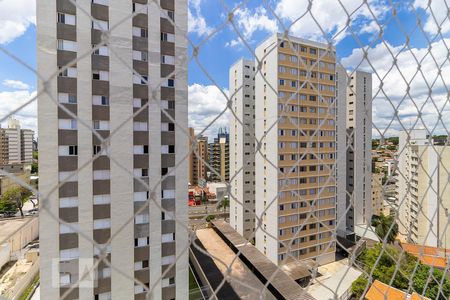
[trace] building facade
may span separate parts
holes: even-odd
[[[21,129],[20,123],[17,119],[9,118],[7,128],[0,128],[0,161],[1,165],[13,164],[32,163],[33,141],[34,131],[27,129]]]
[[[190,155],[189,156],[189,185],[198,185],[201,180],[206,180],[207,176],[206,169],[207,171],[206,163],[204,162],[208,162],[208,141],[207,137],[201,136],[198,137],[195,135],[194,128],[189,128],[190,137],[189,146]],[[196,154],[194,151],[193,146],[195,147],[193,143],[194,139],[196,142]]]
[[[372,202],[371,200],[372,206],[372,214],[378,216],[382,214],[383,212],[384,207],[383,182],[384,174],[382,173],[373,173],[372,176],[371,182]]]
[[[246,239],[253,239],[255,227],[255,93],[255,72],[254,61],[241,59],[232,66],[229,71],[229,89],[232,102],[232,106],[235,116],[230,116],[230,173],[233,178],[230,183],[233,196],[230,196],[230,225]]]
[[[39,189],[41,197],[40,228],[40,292],[44,299],[146,299],[147,290],[152,287],[151,297],[157,299],[188,299],[188,235],[182,224],[187,223],[187,180],[188,175],[187,152],[187,72],[186,56],[187,52],[187,0],[136,1],[121,0],[109,1],[103,0],[81,1],[56,0],[40,2],[37,6],[37,55],[38,73],[48,82],[38,81],[39,89],[48,91],[38,97],[38,118],[40,147],[39,168]],[[176,126],[167,115],[176,120]],[[58,77],[52,77],[58,71]]]
[[[215,137],[213,143],[209,143],[208,148],[209,163],[210,167],[208,171],[208,177],[209,181],[216,182],[228,182],[230,173],[229,172],[229,134],[226,129],[220,128],[216,138]]]
[[[356,226],[363,227],[367,226],[371,224],[372,211],[372,158],[371,154],[372,140],[372,78],[370,73],[364,72],[357,70],[347,73],[343,68],[338,68],[338,77],[343,80],[339,86],[345,85],[345,99],[340,102],[346,103],[338,106],[345,111],[345,122],[346,130],[345,134],[342,132],[338,133],[338,157],[344,157],[344,152],[346,157],[338,162],[338,194],[337,215],[339,216],[337,233],[341,236],[346,237],[350,237],[354,235]],[[345,183],[341,179],[346,178]],[[339,98],[344,97],[344,95],[340,95]],[[342,135],[343,138],[339,140]]]
[[[261,217],[256,222],[256,247],[275,263],[282,264],[292,257],[296,259],[314,259],[321,265],[335,260],[335,244],[333,236],[336,218],[336,186],[334,170],[336,151],[336,123],[335,108],[336,104],[335,49],[327,49],[327,45],[290,36],[288,40],[284,40],[281,34],[275,34],[260,44],[256,50],[256,56],[261,62],[261,72],[257,73],[255,81],[255,132],[257,140],[261,141],[261,151],[256,153],[255,167],[256,181],[255,191],[256,207],[256,216]]]
[[[397,199],[399,223],[399,236],[402,241],[428,246],[448,248],[450,241],[450,231],[448,227],[448,210],[450,206],[450,195],[447,191],[448,179],[448,170],[450,170],[450,146],[433,145],[433,140],[429,138],[426,130],[416,129],[406,132],[402,132],[399,138],[398,167],[397,172],[398,184]]]

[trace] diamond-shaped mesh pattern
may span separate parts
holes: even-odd
[[[196,65],[203,74],[224,95],[226,107],[195,137],[190,136],[185,124],[181,124],[162,106],[157,92],[167,79],[176,77],[181,71],[177,68],[159,82],[149,82],[113,49],[109,49],[109,55],[122,63],[124,70],[131,72],[149,86],[149,101],[117,127],[105,138],[94,129],[90,120],[84,120],[53,98],[54,105],[70,117],[77,120],[78,126],[88,128],[106,149],[110,141],[125,124],[152,105],[156,105],[164,116],[175,124],[175,131],[182,132],[188,137],[191,145],[189,152],[185,157],[176,157],[177,164],[154,184],[149,184],[122,165],[114,156],[107,152],[111,164],[123,171],[123,175],[132,177],[149,190],[147,203],[110,236],[109,241],[101,245],[95,242],[90,235],[62,220],[50,210],[49,195],[43,194],[11,173],[0,171],[0,175],[7,176],[39,196],[40,211],[47,211],[46,215],[78,232],[79,236],[92,244],[100,253],[92,268],[104,264],[144,289],[149,300],[153,297],[156,286],[149,286],[124,272],[108,259],[107,246],[129,224],[152,203],[162,212],[172,217],[185,231],[176,233],[189,235],[188,244],[184,245],[177,243],[177,247],[183,247],[172,266],[192,248],[222,264],[223,280],[214,288],[202,287],[203,296],[213,299],[220,298],[220,291],[230,282],[264,299],[272,282],[281,270],[280,266],[264,284],[262,289],[256,288],[244,278],[238,278],[232,270],[235,265],[242,264],[239,250],[229,264],[209,253],[194,243],[197,230],[204,228],[208,214],[204,214],[201,221],[190,224],[162,206],[156,196],[160,191],[160,184],[182,164],[186,164],[191,154],[217,176],[222,176],[198,153],[197,138],[212,128],[218,120],[228,114],[244,127],[251,128],[241,120],[233,109],[232,99],[244,86],[228,93],[217,83],[216,76],[202,60],[200,54],[207,43],[222,31],[229,29],[234,31],[242,47],[248,50],[250,59],[255,61],[254,76],[259,76],[269,90],[277,95],[279,89],[267,79],[263,68],[264,60],[284,42],[300,56],[302,55],[291,40],[291,33],[299,26],[306,24],[315,30],[314,38],[329,48],[310,65],[299,59],[299,67],[307,70],[307,75],[290,98],[279,105],[278,116],[273,124],[268,124],[260,137],[253,135],[256,155],[263,157],[267,167],[277,170],[279,190],[289,184],[290,175],[296,172],[304,159],[311,156],[330,173],[311,201],[315,204],[327,188],[337,185],[336,155],[333,165],[321,158],[313,148],[309,147],[283,172],[279,171],[279,162],[268,159],[264,147],[268,135],[277,130],[277,122],[288,122],[297,127],[302,136],[309,136],[308,145],[315,143],[328,118],[335,119],[336,100],[328,102],[327,113],[311,133],[294,122],[289,113],[290,105],[298,104],[297,95],[306,87],[321,98],[325,97],[311,74],[342,38],[350,39],[357,49],[358,61],[353,63],[354,70],[359,69],[372,73],[372,97],[366,104],[386,111],[382,120],[374,119],[372,125],[374,136],[379,136],[380,144],[373,146],[375,150],[389,149],[389,137],[404,130],[406,141],[391,149],[394,170],[381,184],[375,180],[372,188],[382,188],[383,206],[390,216],[375,222],[376,227],[364,226],[363,237],[351,249],[342,239],[338,239],[336,229],[347,222],[347,214],[352,212],[355,202],[363,201],[347,190],[345,210],[336,216],[334,225],[324,221],[312,210],[308,211],[305,220],[297,224],[291,238],[284,240],[265,229],[264,218],[270,208],[277,207],[281,192],[269,201],[261,214],[254,213],[253,208],[236,197],[230,183],[226,183],[229,198],[254,214],[256,231],[262,231],[267,238],[278,240],[290,261],[306,264],[305,260],[293,253],[297,238],[302,236],[302,229],[311,219],[333,232],[330,241],[321,251],[337,248],[344,249],[340,254],[348,258],[336,282],[322,280],[318,260],[307,265],[311,272],[311,278],[302,287],[308,293],[321,288],[333,298],[346,297],[352,293],[362,300],[376,279],[410,294],[414,293],[431,298],[446,299],[450,297],[450,288],[446,276],[448,268],[446,245],[449,199],[447,185],[449,181],[450,158],[445,147],[435,145],[427,137],[425,146],[417,146],[413,140],[412,128],[424,128],[429,137],[439,134],[449,135],[447,130],[449,91],[447,83],[449,63],[448,46],[444,28],[449,27],[448,8],[444,1],[429,1],[425,4],[401,4],[415,19],[413,29],[405,29],[404,20],[399,17],[399,4],[387,1],[380,7],[376,1],[335,1],[346,20],[337,25],[332,34],[323,25],[315,7],[318,1],[299,1],[298,13],[288,21],[277,14],[274,1],[263,0],[259,3],[278,24],[282,37],[276,45],[262,57],[257,56],[250,40],[236,19],[237,14],[248,7],[251,1],[241,1],[231,7],[224,1],[218,1],[217,5],[226,17],[223,23],[214,28],[197,43],[186,34],[185,38],[191,50],[179,62]],[[5,48],[0,46],[1,52],[35,73],[38,78],[46,83],[56,80],[58,74],[110,42],[111,33],[121,24],[110,24],[109,29],[102,32],[102,42],[52,74],[41,74]],[[390,236],[398,230],[400,240],[421,245],[427,241],[442,249],[430,256],[427,249],[421,248],[412,257]],[[363,42],[353,23],[362,11],[366,12],[364,22],[373,27],[375,32],[370,42]],[[4,122],[43,95],[53,96],[47,83],[33,98],[2,117],[0,122]],[[68,177],[54,185],[54,192],[105,153],[97,153]],[[399,45],[393,46],[386,41],[385,29],[388,25],[397,27]],[[148,10],[158,10],[177,30],[179,25],[171,19],[157,1],[148,1]],[[419,36],[425,46],[420,51],[411,46],[411,39]],[[361,274],[352,286],[345,282],[347,273]],[[374,285],[375,292],[388,297],[389,292],[380,285]],[[366,164],[365,168],[372,169],[363,157],[354,157],[355,164]],[[60,298],[65,299],[79,284],[75,283],[70,286]],[[380,52],[390,59],[388,65],[377,62]],[[382,234],[378,243],[364,238],[375,233]],[[304,196],[294,189],[291,196],[302,202]],[[231,183],[243,169],[242,165],[230,178]],[[417,89],[427,90],[426,96],[417,97]],[[344,74],[348,82],[355,74],[355,70]],[[157,284],[172,270],[169,266],[163,273]],[[346,151],[355,151],[355,145],[348,142]],[[346,93],[358,93],[348,83]],[[336,66],[344,67],[337,52]],[[126,17],[123,22],[138,15],[139,10]],[[372,206],[371,195],[367,195],[366,206]],[[435,157],[436,164],[431,166],[429,157]],[[405,157],[414,162],[406,167]],[[89,12],[82,12],[96,23]],[[427,25],[423,23],[424,14],[428,17]],[[430,26],[436,29],[434,34],[429,33]],[[252,242],[255,237],[252,233],[247,239]],[[70,0],[73,5],[80,6],[76,0]],[[399,77],[392,87],[393,76]],[[434,197],[434,206],[430,204],[430,197]],[[354,178],[355,184],[363,178]],[[367,177],[364,184],[371,184]],[[352,139],[351,135],[340,138]]]

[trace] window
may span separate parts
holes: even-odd
[[[132,5],[133,12],[141,13],[146,14],[148,13],[147,6],[146,4],[134,3]]]
[[[93,172],[93,180],[106,180],[110,179],[110,171],[108,170],[96,170],[94,171]]]
[[[68,146],[59,146],[59,156],[74,156],[78,155],[77,150],[77,146],[75,145],[72,145]]]
[[[92,28],[95,29],[105,31],[109,29],[109,23],[110,22],[96,19],[93,19],[92,24]]]
[[[135,238],[135,247],[140,247],[149,245],[149,237],[142,237],[138,238]]]
[[[175,153],[175,146],[173,145],[161,145],[161,153],[164,154],[168,154]]]
[[[99,244],[98,246],[94,245],[94,255],[99,256],[102,252],[111,253],[111,244]]]
[[[133,98],[133,106],[134,108],[138,108],[142,107],[143,101],[143,99],[139,98]]]
[[[71,274],[69,273],[60,273],[60,285],[63,286],[67,286],[71,284]]]
[[[73,41],[67,40],[58,39],[57,44],[57,49],[60,50],[76,52],[77,50],[77,42]]]
[[[133,125],[134,131],[147,131],[148,129],[148,123],[146,122],[134,122]]]
[[[101,293],[97,295],[95,295],[95,300],[109,300],[113,299],[111,297],[111,292],[103,292],[105,293]]]
[[[100,152],[102,152],[102,150],[101,145],[93,145],[93,155],[101,154],[105,154]]]
[[[79,249],[77,248],[72,248],[68,249],[60,250],[60,261],[66,261],[79,258]]]
[[[173,123],[161,123],[161,131],[164,132],[171,132],[175,131],[175,124]]]
[[[163,256],[161,260],[161,265],[167,265],[175,263],[175,255],[171,255],[169,256]]]
[[[76,104],[77,102],[77,98],[75,94],[63,93],[58,93],[58,102],[61,103],[72,104]]]
[[[108,96],[98,95],[93,95],[93,105],[99,105],[108,106],[109,104],[109,98]]]
[[[92,0],[92,3],[103,5],[107,6],[109,4],[109,0]]]
[[[161,32],[161,41],[172,42],[172,43],[175,42],[175,35],[170,33]]]
[[[68,130],[76,130],[77,128],[77,120],[75,119],[60,119],[58,120],[59,124],[59,129]]]
[[[133,26],[132,31],[133,36],[138,37],[144,37],[144,38],[148,37],[148,32],[147,28],[144,28]]]
[[[149,267],[149,262],[148,260],[145,260],[141,261],[135,262],[134,267],[135,270],[139,270],[144,269]]]
[[[63,69],[63,67],[59,67],[60,71],[59,76],[62,77],[76,78],[77,76],[77,69],[74,67],[70,67]]]
[[[61,224],[59,225],[60,229],[60,234],[65,234],[74,233],[78,231],[79,229],[79,224],[77,223],[70,223],[70,225],[66,224]]]
[[[75,25],[76,23],[76,19],[75,15],[73,15],[65,13],[58,13],[57,17],[58,23],[60,23],[70,25]]]
[[[162,287],[165,287],[170,286],[175,284],[175,278],[173,277],[169,278],[163,278],[161,282]]]
[[[161,193],[161,198],[164,199],[171,199],[175,198],[175,190],[162,190]]]
[[[97,49],[96,46],[97,45],[92,45],[93,49],[93,52],[91,52],[95,55],[105,56],[109,56],[109,52],[108,47],[104,45],[100,46],[97,46]]]
[[[147,201],[148,197],[148,192],[144,191],[142,192],[135,192],[134,195],[134,202],[140,202]]]
[[[105,194],[101,195],[94,195],[93,200],[93,204],[95,205],[99,205],[110,204],[111,202],[111,196],[108,194]]]
[[[174,21],[174,11],[165,9],[162,9],[161,13],[161,17],[163,18],[167,18],[167,16],[170,20]]]
[[[134,145],[134,146],[133,150],[134,154],[148,154],[148,145]]]
[[[175,86],[175,80],[173,79],[168,79],[164,81],[163,86],[165,87],[174,88]]]
[[[93,226],[94,230],[97,229],[106,229],[111,227],[111,220],[108,218],[104,219],[98,219],[94,220],[94,222]]]
[[[145,51],[139,51],[133,50],[133,58],[134,60],[145,61],[145,62],[148,61],[148,53]]]
[[[134,74],[133,77],[133,83],[136,84],[147,85],[148,83],[148,75],[142,75]]]
[[[101,120],[94,120],[93,123],[93,129],[98,130],[109,130],[109,121]]]
[[[167,64],[174,65],[175,63],[175,58],[174,56],[166,55],[161,55],[161,63],[163,64]]]
[[[148,224],[149,222],[149,216],[147,212],[147,214],[141,213],[143,214],[139,214],[135,216],[135,224]]]
[[[64,197],[59,199],[60,202],[59,207],[62,208],[78,207],[78,198],[76,197]]]
[[[110,72],[106,71],[93,70],[92,72],[93,80],[97,80],[108,81],[109,79],[109,73]]]

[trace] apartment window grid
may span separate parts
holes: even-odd
[[[308,48],[300,44],[296,46],[291,43],[291,42],[287,40],[281,39],[279,42],[279,47],[284,49],[288,46],[289,47],[293,47],[299,55],[297,55],[297,58],[290,58],[292,63],[296,63],[301,62],[303,57],[307,57],[309,54],[313,61],[312,63],[310,62],[313,66],[320,60],[314,57],[319,53],[320,56],[320,49],[310,48],[308,51]],[[305,100],[299,99],[304,97],[302,91],[309,83],[313,83],[317,80],[321,80],[321,76],[320,71],[313,76],[318,76],[319,79],[317,77],[313,77],[312,72],[310,78],[303,79],[303,82],[301,83],[302,79],[295,79],[298,80],[295,84],[290,83],[290,85],[287,85],[285,90],[280,89],[280,93],[284,92],[285,93],[291,93],[292,91],[296,91],[299,93],[298,100],[298,106],[302,106],[301,102]],[[288,257],[292,257],[296,259],[302,258],[302,255],[309,253],[313,253],[316,251],[311,247],[307,248],[303,248],[294,250],[291,254],[288,249],[281,253],[280,251],[280,257],[282,260]],[[303,114],[309,114],[306,112],[302,112],[298,111],[286,112],[280,112],[280,117],[283,117],[278,120],[279,124],[283,124],[282,121],[284,116],[288,119],[287,122],[294,122],[294,124],[299,124],[296,122],[300,122],[300,119]],[[314,98],[314,93],[308,92],[305,91],[304,95],[309,96],[309,100],[317,102],[317,105],[306,105],[304,106],[310,108],[312,107],[317,109],[323,106],[326,110],[324,113],[328,116],[322,119],[325,120],[331,120],[334,118],[330,114],[330,108],[325,105],[320,103],[316,100],[310,100]],[[303,236],[298,233],[296,238],[290,239],[282,239],[281,234],[276,237],[284,246],[280,248],[287,248],[292,249],[293,241],[298,238],[306,238],[310,239],[311,235],[305,235]],[[313,86],[308,88],[313,91],[316,89],[323,91],[328,91],[332,92],[332,88],[328,87],[333,85],[328,83],[324,81],[323,83],[324,87],[318,86]],[[130,280],[136,281],[136,285],[141,287],[143,292],[149,292],[150,287],[144,283],[140,282],[134,278],[130,278]],[[302,72],[302,68],[291,68],[290,75],[295,76],[301,77]],[[305,196],[311,196],[310,199],[316,202],[325,199],[318,196],[312,196],[317,194],[310,194],[311,191],[308,191],[306,195],[304,195],[305,199],[309,199]],[[70,249],[65,249],[71,251],[70,253],[66,251],[61,257],[68,257],[72,258],[77,257],[76,250]],[[58,20],[60,23],[68,24],[72,26],[76,26],[76,22],[71,22],[67,23],[67,18],[62,16],[63,15],[58,15]],[[71,279],[64,274],[61,278],[61,283],[66,284],[72,284]],[[335,245],[339,243],[337,240],[333,242],[328,242],[323,244],[329,249],[334,249]],[[311,159],[310,160],[315,162],[307,165],[319,166],[322,159],[319,158]],[[70,110],[67,109],[68,105],[61,102],[57,104],[62,110],[66,109],[68,114],[70,115]],[[45,205],[45,201],[46,195],[41,195],[42,209],[46,209]],[[305,135],[307,140],[312,142],[315,141],[314,135]],[[317,182],[319,182],[320,176],[308,175],[306,179],[316,178]],[[299,193],[300,189],[297,187],[301,185],[298,183],[296,184],[292,184],[295,191]],[[317,116],[311,117],[307,117],[311,120],[316,120],[316,122],[322,118]],[[20,184],[26,186],[27,188],[34,189],[18,179],[16,179]],[[320,224],[323,222],[309,223],[303,222],[302,225]],[[329,152],[324,152],[327,150],[323,149],[321,153],[335,153],[331,149],[328,148]],[[69,77],[70,72],[62,71],[62,75]],[[280,175],[280,178],[286,179],[291,177],[289,173],[287,175],[283,176]],[[58,186],[61,186],[67,182],[67,179],[58,183]],[[168,284],[173,284],[174,282],[172,278],[166,280]],[[321,232],[318,234],[316,234],[316,238],[320,240],[324,236],[318,236],[323,233]],[[327,162],[322,164],[324,165],[328,166],[335,164],[332,162]],[[168,35],[164,35],[163,39],[163,41],[169,41]],[[437,111],[436,115],[438,119],[442,118],[441,114]],[[296,135],[296,142],[300,144],[300,135],[297,137]],[[328,224],[327,228],[331,230],[328,232],[334,232],[330,226],[335,226]],[[68,224],[69,226],[73,227],[74,232],[77,232],[77,228],[75,226]],[[86,120],[79,120],[75,114],[71,116],[81,122]],[[431,274],[427,277],[431,280],[435,280]],[[77,153],[72,150],[70,155],[77,155]],[[137,115],[138,110],[136,110],[130,113]],[[96,246],[102,246],[93,241],[91,242]],[[426,10],[432,11],[432,7],[430,5]],[[162,15],[168,13],[161,9]],[[265,130],[270,131],[270,126],[267,126]],[[162,80],[161,83],[169,78],[168,76]],[[284,79],[283,84],[283,88],[286,81],[289,79]],[[112,265],[109,267],[113,268],[119,268],[116,266]],[[287,101],[280,101],[281,104],[285,104]],[[443,24],[435,24],[440,28]],[[110,30],[114,30],[113,26],[109,26]],[[306,151],[300,155],[304,156],[308,151]],[[324,173],[326,177],[330,177],[328,173]],[[93,135],[96,136],[96,134],[92,127]],[[77,105],[76,100],[73,104],[72,102],[71,105]],[[163,108],[161,113],[167,113]],[[422,163],[419,159],[418,165],[422,165]],[[295,201],[291,203],[301,203],[300,201]],[[72,147],[76,147],[76,145],[66,145]],[[73,201],[72,205],[76,205],[76,201]],[[170,14],[168,19],[173,20]],[[302,166],[303,161],[297,165]],[[342,220],[336,219],[336,222],[340,222]],[[108,260],[103,261],[107,264],[109,263]],[[370,4],[366,3],[366,4],[370,9]],[[257,219],[262,217],[260,216],[255,216]],[[322,245],[318,245],[319,249],[321,249]],[[291,117],[295,114],[296,119]],[[431,133],[435,130],[430,128]],[[109,138],[112,137],[110,136],[115,133],[110,133]],[[59,66],[63,68],[70,66]],[[35,101],[35,99],[31,99],[30,102]],[[61,216],[54,216],[57,218],[61,218]],[[433,145],[430,145],[430,148],[434,148]],[[165,211],[165,208],[161,208],[162,211]],[[285,129],[290,129],[287,125]],[[152,187],[149,187],[149,190],[152,190]],[[314,229],[316,228],[310,228],[307,230]],[[106,258],[103,256],[102,261]],[[368,271],[363,270],[366,274]],[[374,69],[373,71],[375,72],[378,70]],[[329,74],[328,72],[324,72],[325,74]],[[58,129],[61,131],[66,129]],[[203,160],[199,156],[198,159]],[[297,161],[301,160],[297,157]],[[409,287],[410,289],[414,289],[410,286]],[[291,71],[296,69],[298,71]],[[322,193],[320,190],[318,194]],[[245,205],[243,202],[242,204],[244,207]],[[326,65],[323,67],[328,68]],[[65,69],[69,71],[71,69]],[[423,81],[427,81],[425,78]],[[144,104],[145,108],[147,104]],[[103,140],[109,140],[107,138]],[[60,200],[64,200],[61,197]],[[311,205],[309,202],[307,205]],[[331,203],[330,206],[334,206]],[[76,5],[75,1],[73,4]],[[305,65],[308,63],[306,61]],[[75,69],[75,74],[77,73]],[[175,73],[171,75],[176,75]],[[321,98],[319,94],[319,99]],[[151,200],[148,196],[147,198]],[[283,230],[283,235],[285,233]],[[345,5],[343,8],[345,9]],[[130,18],[132,17],[130,14]],[[321,90],[322,88],[325,90]],[[76,130],[76,126],[74,129]],[[95,20],[92,21],[95,22]],[[334,55],[330,54],[332,56]],[[76,81],[76,75],[75,76]],[[208,163],[204,162],[206,164]],[[176,168],[176,166],[173,167]],[[421,201],[421,199],[418,200]],[[176,222],[176,216],[175,219]],[[418,25],[421,26],[423,25]],[[101,28],[104,29],[106,28]],[[313,114],[315,113],[310,113]],[[334,130],[329,130],[332,131]],[[329,147],[330,148],[334,147]],[[398,149],[401,150],[403,149]],[[315,172],[317,171],[312,171]],[[269,200],[271,199],[266,199]],[[299,208],[300,210],[300,205]],[[292,228],[291,231],[292,233]],[[314,237],[313,240],[314,242]]]

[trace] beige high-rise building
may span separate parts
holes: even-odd
[[[427,131],[422,129],[414,129],[407,132],[402,132],[399,138],[398,167],[396,171],[398,175],[398,188],[397,193],[399,236],[401,240],[433,247],[450,247],[450,230],[447,226],[450,206],[450,193],[448,193],[448,170],[450,170],[450,147],[434,145]]]
[[[207,169],[205,162],[209,161],[208,160],[208,141],[207,137],[200,136],[196,137],[195,133],[194,128],[189,128],[190,138],[191,136],[191,141],[189,141],[189,149],[190,153],[189,160],[189,183],[192,185],[197,185],[201,180],[205,180],[207,177],[206,171]],[[193,151],[192,147],[193,145],[192,140],[196,139],[197,146],[196,148],[197,154]]]
[[[261,61],[261,72],[257,73],[255,81],[255,128],[256,138],[261,141],[261,152],[256,152],[255,169],[256,178],[255,195],[256,216],[261,217],[261,225],[256,219],[256,247],[275,263],[282,264],[292,256],[296,259],[314,259],[321,265],[335,260],[335,244],[333,235],[336,223],[336,187],[334,166],[336,162],[336,115],[336,88],[335,49],[327,49],[327,45],[290,36],[289,40],[283,40],[282,34],[275,34],[264,41],[256,48],[256,55]],[[291,251],[286,250],[291,243]]]
[[[0,128],[0,164],[2,165],[13,164],[30,163],[32,162],[33,142],[34,131],[29,129],[23,129],[21,128],[19,120],[13,118],[9,118],[8,121],[7,128]]]
[[[372,173],[371,183],[372,201],[372,214],[379,216],[383,213],[384,205],[383,187],[383,183],[382,182],[384,177],[384,173]]]
[[[234,197],[230,197],[230,223],[233,228],[247,239],[252,240],[254,236],[255,224],[255,118],[255,69],[253,61],[241,59],[231,66],[229,73],[229,88],[234,114],[230,118],[230,161],[231,191]]]
[[[147,299],[147,289],[152,288],[151,299],[188,299],[188,234],[183,224],[187,224],[188,165],[186,157],[188,153],[186,131],[188,127],[187,96],[187,0],[160,0],[155,2],[143,0],[88,0],[81,1],[49,0],[37,4],[37,56],[38,72],[47,82],[39,81],[39,90],[47,90],[38,98],[39,151],[40,231],[40,292],[43,299],[118,299]],[[113,267],[101,260],[96,268],[99,257],[104,257]],[[167,117],[165,112],[175,119],[177,126]],[[93,272],[81,277],[94,267]],[[59,70],[59,76],[52,77]]]

